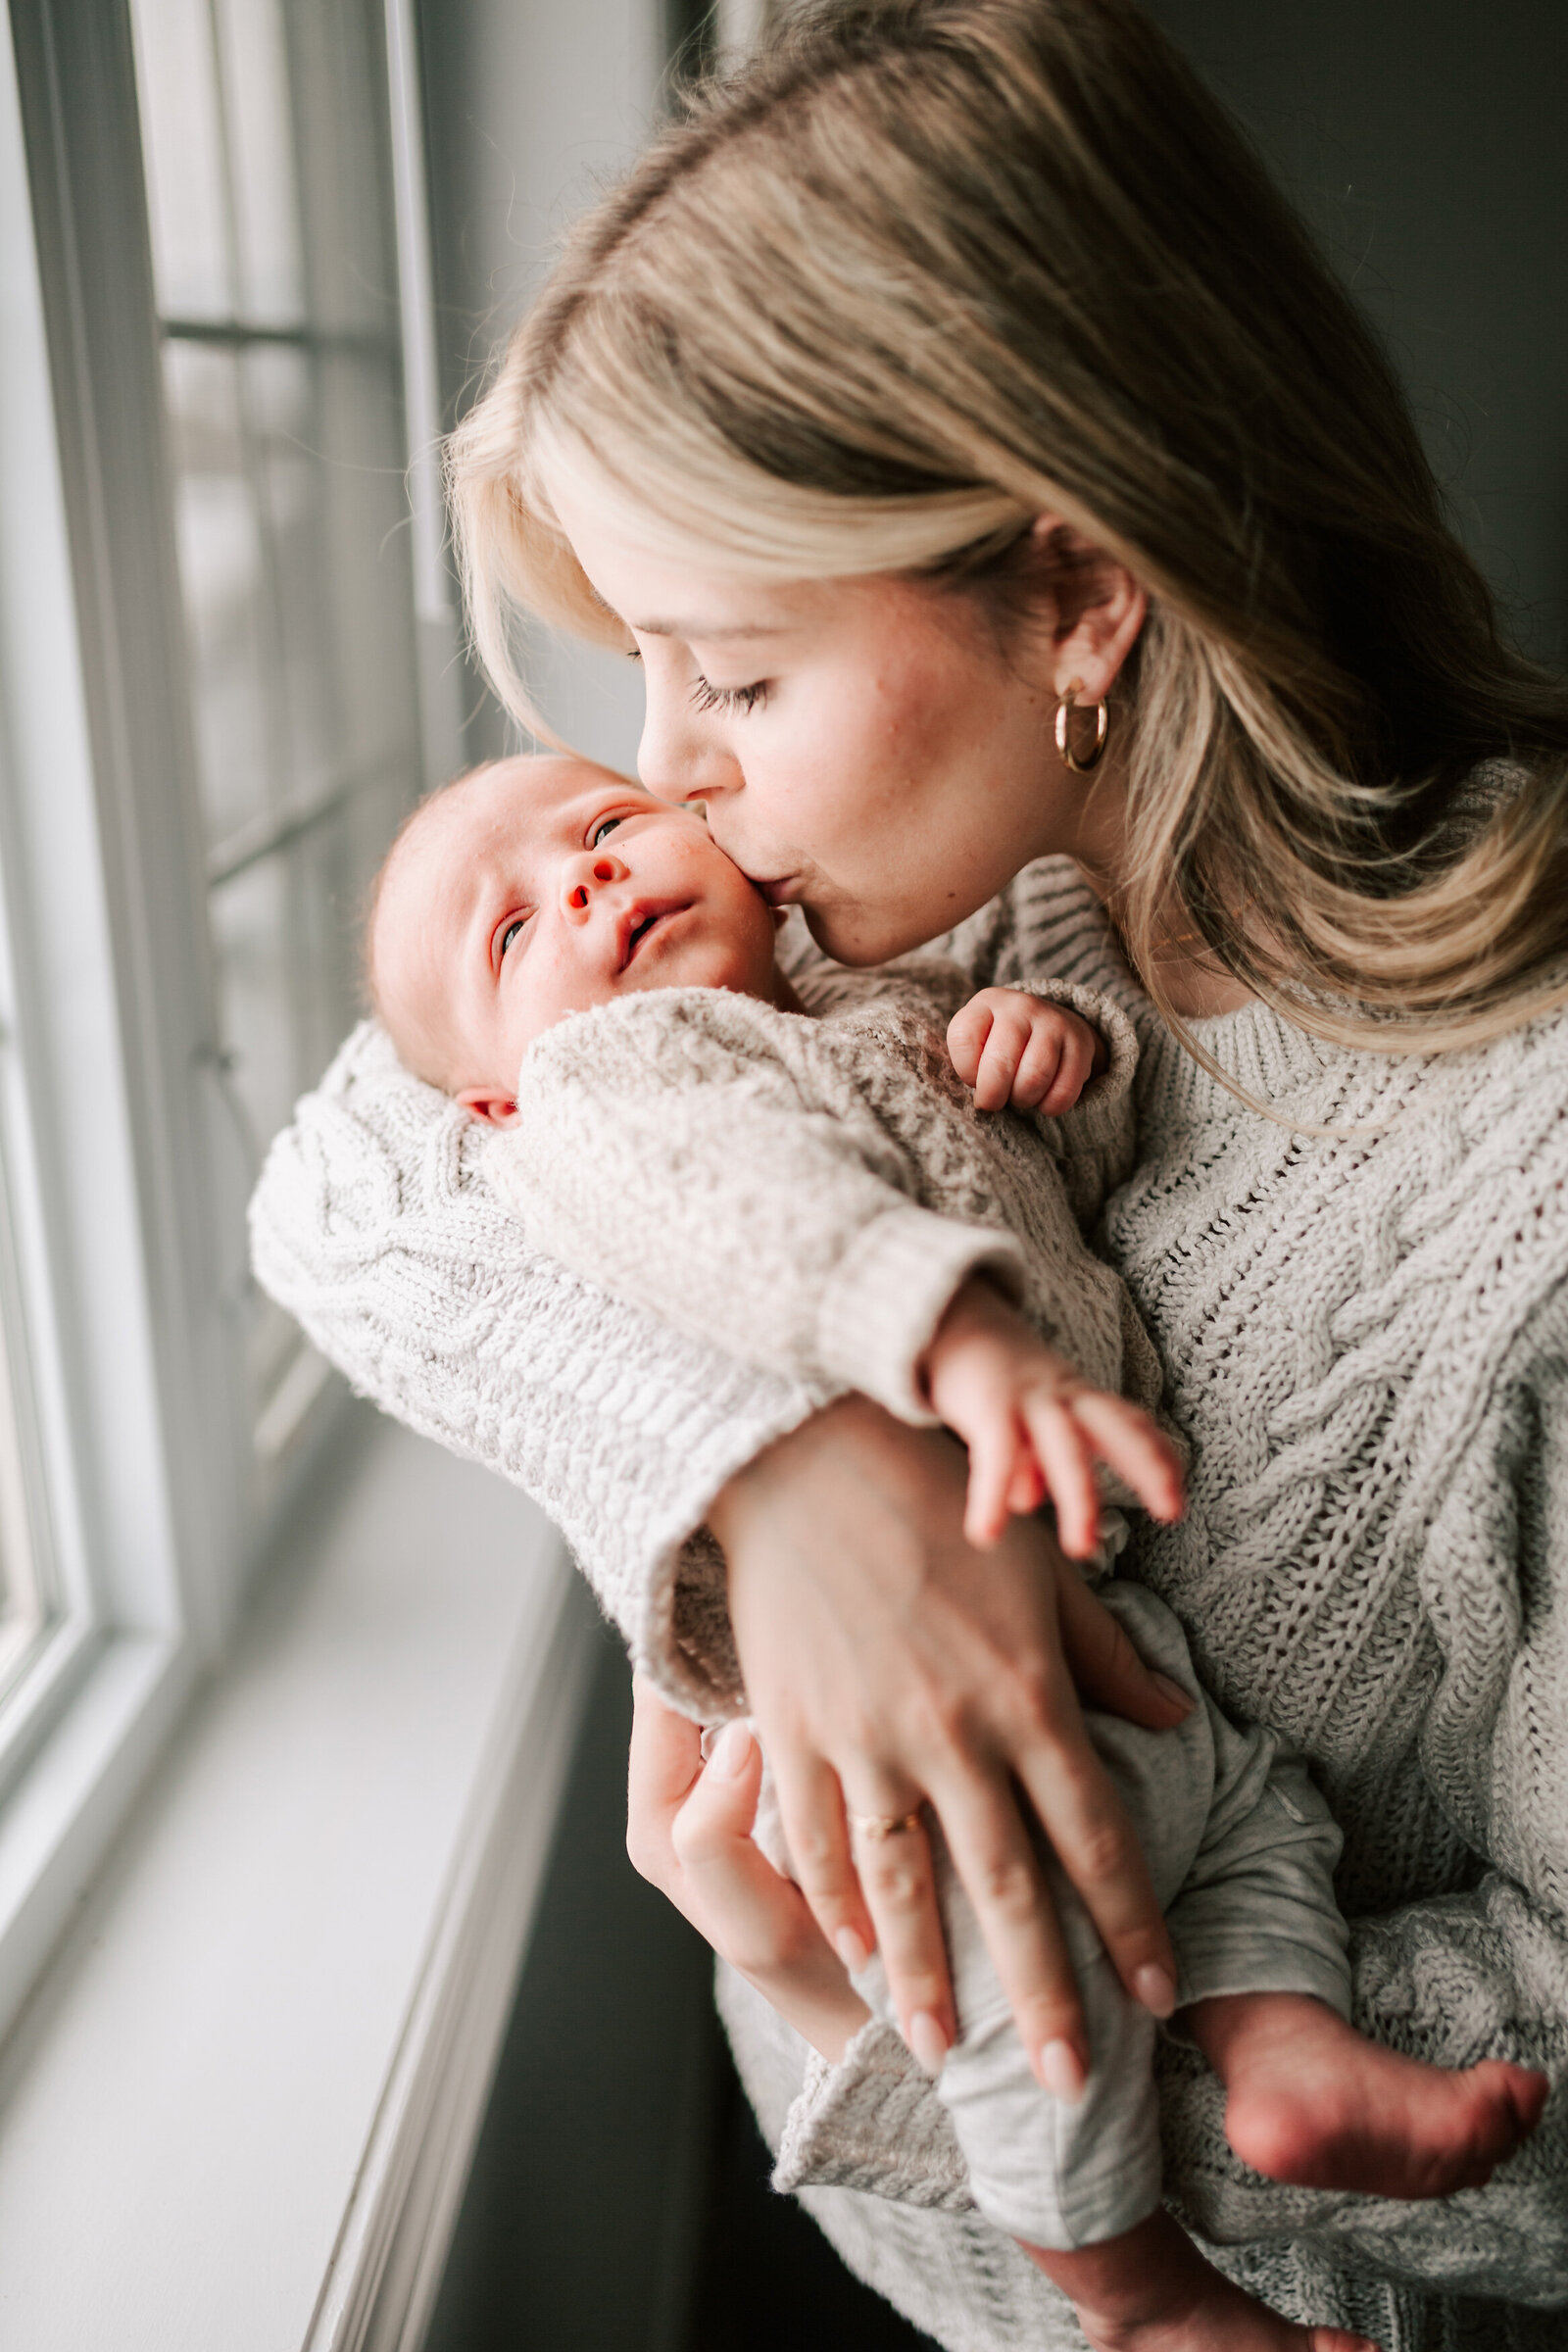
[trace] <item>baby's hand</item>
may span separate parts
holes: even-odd
[[[1100,1499],[1092,1464],[1102,1460],[1120,1476],[1156,1519],[1174,1521],[1184,1508],[1182,1469],[1174,1449],[1150,1415],[1124,1398],[1087,1387],[1066,1360],[1045,1345],[989,1281],[970,1277],[955,1297],[925,1355],[925,1386],[934,1410],[968,1446],[969,1480],[964,1528],[969,1543],[987,1548],[1001,1539],[1010,1516],[1030,1513],[1049,1497],[1054,1504],[1060,1547],[1073,1559],[1092,1556],[1100,1533]]]
[[[1018,990],[993,987],[980,991],[952,1018],[946,1039],[956,1073],[973,1090],[976,1107],[988,1111],[1011,1105],[1056,1116],[1074,1105],[1090,1078],[1107,1067],[1108,1056],[1103,1041],[1090,1023],[1066,1006]]]

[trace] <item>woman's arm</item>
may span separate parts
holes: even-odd
[[[978,1554],[963,1541],[964,1456],[950,1438],[902,1427],[862,1398],[849,1397],[822,1411],[733,1479],[709,1513],[729,1561],[729,1604],[750,1705],[768,1754],[795,1871],[829,1939],[856,1965],[875,1934],[905,2035],[921,2047],[927,2018],[950,2046],[955,2023],[924,1834],[849,1844],[844,1813],[901,1815],[928,1798],[941,1823],[1037,2071],[1051,2088],[1064,2081],[1057,2043],[1086,2065],[1075,1982],[1038,1876],[1017,1795],[1020,1788],[1099,1926],[1130,1993],[1167,2015],[1175,1993],[1172,1954],[1139,1845],[1084,1728],[1077,1692],[1158,1729],[1182,1719],[1188,1700],[1148,1671],[1037,1521],[1016,1521],[996,1550]]]
[[[721,1559],[690,1539],[707,1515],[722,1521],[757,1710],[776,1738],[782,1795],[801,1865],[834,1927],[869,1939],[882,1925],[901,2018],[928,2005],[951,2039],[945,1958],[921,1836],[877,1848],[869,1912],[858,1891],[844,1834],[844,1793],[857,1812],[901,1812],[931,1795],[1020,2001],[1032,2047],[1076,2010],[1075,1994],[1041,1901],[1008,1775],[1016,1770],[1131,1971],[1171,1962],[1141,1858],[1084,1740],[1070,1675],[1101,1704],[1156,1727],[1179,1719],[1187,1702],[1164,1694],[1034,1522],[1018,1525],[996,1552],[976,1553],[961,1541],[963,1463],[956,1446],[850,1397],[816,1417],[810,1393],[700,1348],[525,1248],[485,1176],[489,1139],[467,1115],[400,1069],[385,1038],[367,1024],[274,1144],[252,1208],[253,1252],[259,1278],[358,1389],[402,1420],[519,1483],[558,1522],[639,1664],[693,1714],[721,1715],[743,1702]],[[822,1678],[796,1637],[797,1618],[821,1626],[835,1644]]]

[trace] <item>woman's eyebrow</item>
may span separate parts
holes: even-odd
[[[688,642],[695,640],[710,642],[773,637],[787,633],[789,624],[782,622],[763,624],[738,624],[726,625],[698,618],[653,618],[626,623],[634,633],[672,637]]]

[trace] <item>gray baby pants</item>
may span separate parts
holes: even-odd
[[[1180,2005],[1219,1993],[1280,1991],[1316,1995],[1346,2017],[1350,2009],[1346,1927],[1334,1901],[1331,1879],[1342,1838],[1305,1769],[1282,1739],[1260,1726],[1238,1731],[1200,1688],[1181,1625],[1165,1605],[1141,1586],[1105,1577],[1095,1586],[1149,1664],[1174,1679],[1199,1701],[1176,1731],[1152,1733],[1111,1715],[1086,1710],[1089,1731],[1139,1835],[1178,1957]],[[1041,1841],[1042,1860],[1081,1988],[1093,2059],[1088,2087],[1077,2107],[1054,2101],[1036,2082],[965,1893],[937,1833],[933,1839],[960,2034],[937,2084],[967,2162],[975,2204],[995,2226],[1034,2245],[1061,2249],[1100,2242],[1132,2227],[1156,2207],[1160,2192],[1160,2148],[1152,2067],[1156,2022],[1124,1992],[1083,1905]],[[882,2020],[896,2025],[879,1963],[874,1957],[857,1985]]]

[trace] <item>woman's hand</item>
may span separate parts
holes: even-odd
[[[1075,2096],[1087,2076],[1088,2053],[1075,1982],[1018,1805],[1018,1784],[1087,1906],[1129,1991],[1161,2016],[1175,2004],[1172,1950],[1137,1838],[1084,1728],[1077,1693],[1154,1729],[1174,1725],[1189,1710],[1186,1695],[1148,1670],[1036,1520],[1014,1521],[996,1548],[981,1554],[963,1540],[965,1457],[950,1437],[904,1426],[863,1398],[851,1396],[820,1412],[731,1480],[709,1516],[728,1558],[731,1617],[751,1706],[776,1781],[785,1835],[803,1889],[833,1947],[853,1970],[878,1940],[904,2035],[923,2061],[955,2038],[951,1989],[924,1829],[852,1842],[845,1813],[894,1819],[930,1800],[975,1910],[1039,2080],[1056,2095]]]
[[[642,1678],[634,1678],[634,1718],[628,1772],[628,1853],[637,1870],[659,1887],[715,1950],[750,1980],[804,2037],[835,2064],[869,2014],[797,1886],[775,1871],[751,1838],[761,1774],[761,1752],[744,1723],[726,1725],[704,1766],[699,1727],[665,1707]]]

